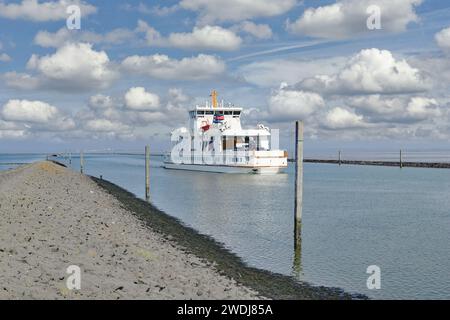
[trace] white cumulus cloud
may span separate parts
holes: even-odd
[[[279,0],[275,1],[271,0],[218,0],[213,1],[209,0],[182,0],[179,5],[185,9],[199,12],[200,16],[200,23],[206,24],[216,22],[216,21],[221,22],[230,21],[234,22],[261,17],[270,17],[279,15],[285,13],[291,9],[297,4],[297,0]]]
[[[348,60],[346,57],[334,57],[332,58],[322,58],[311,60],[302,59],[280,58],[263,61],[256,61],[239,67],[236,72],[236,76],[244,79],[248,82],[263,87],[270,87],[272,88],[277,86],[281,83],[286,82],[289,86],[308,78],[311,78],[319,74],[331,74],[336,73],[339,69],[343,67]]]
[[[336,74],[328,75],[319,75],[302,81],[297,85],[301,88],[313,91],[335,94],[373,94],[382,93],[386,94],[419,92],[427,89],[428,83],[419,70],[410,66],[406,60],[396,60],[389,50],[369,49],[363,50],[349,60],[345,67]]]
[[[178,48],[200,50],[204,49],[209,50],[218,50],[229,51],[238,49],[242,43],[242,39],[233,32],[218,26],[213,26],[208,25],[201,27],[194,27],[193,31],[189,33],[173,33],[169,35],[168,40],[171,45]]]
[[[368,126],[364,121],[363,116],[355,114],[355,113],[346,109],[340,107],[336,107],[329,111],[326,115],[323,125],[330,129],[341,129],[358,128],[362,128]]]
[[[2,75],[1,77],[5,82],[8,87],[24,90],[31,90],[36,89],[39,87],[40,83],[39,79],[28,74],[24,73],[19,73],[12,71],[14,72],[8,72]]]
[[[57,108],[46,103],[39,101],[17,100],[9,100],[3,107],[1,111],[2,118],[7,121],[30,122],[45,123],[56,117],[59,113]]]
[[[0,62],[7,62],[11,61],[11,57],[8,54],[4,53],[0,53]]]
[[[374,32],[367,27],[367,21],[370,15],[367,11],[370,6],[378,6],[381,14],[381,31],[394,33],[404,31],[410,23],[419,21],[414,9],[421,4],[423,0],[340,0],[335,3],[314,8],[309,8],[293,23],[288,23],[288,30],[293,33],[322,38],[337,39],[348,38]]]
[[[87,121],[84,126],[84,129],[89,131],[96,132],[108,132],[119,133],[126,132],[130,131],[130,127],[119,122],[113,121],[106,119],[93,119]]]
[[[53,21],[63,20],[67,19],[68,15],[66,12],[67,8],[71,5],[77,5],[79,6],[84,17],[96,13],[97,8],[84,1],[76,0],[43,1],[35,0],[23,0],[18,3],[8,3],[2,0],[0,3],[0,17],[11,19],[20,19],[38,22]]]
[[[0,52],[0,57],[0,62],[8,62],[12,60],[10,56],[8,54]],[[0,44],[0,51],[3,49],[3,45],[1,41]]]
[[[33,54],[28,62],[27,67],[31,70],[35,70],[42,76],[49,86],[70,90],[81,89],[87,90],[108,87],[111,83],[117,77],[117,73],[111,68],[111,64],[107,54],[103,51],[98,52],[92,49],[92,45],[84,43],[68,43],[60,48],[52,55],[48,55],[41,57]]]
[[[378,95],[371,95],[367,96],[355,97],[349,99],[349,105],[362,113],[364,113],[371,122],[384,122],[407,123],[412,123],[431,119],[441,116],[441,111],[438,102],[434,99],[423,97],[385,97]]]
[[[441,112],[438,107],[438,102],[434,99],[419,97],[413,97],[408,104],[406,110],[408,115],[415,119],[420,120],[426,120],[431,118],[440,116]]]
[[[142,87],[134,87],[129,89],[125,96],[125,103],[126,107],[132,110],[141,111],[152,111],[157,110],[160,106],[160,100],[159,96],[153,93],[147,91]]]
[[[165,55],[155,54],[157,55],[145,56],[132,56],[125,58],[122,62],[122,68],[126,71],[138,74],[142,74],[159,79],[172,80],[201,80],[215,77],[223,73],[226,68],[224,62],[215,56],[202,54],[192,57],[187,57],[180,60],[172,59]]]
[[[325,106],[325,103],[322,97],[316,93],[286,89],[283,84],[281,88],[272,95],[269,100],[269,112],[272,121],[287,121],[305,119]]]
[[[89,100],[89,106],[94,109],[106,109],[115,107],[115,103],[113,99],[109,96],[104,95],[100,94],[96,94],[98,95],[91,96]]]
[[[1,125],[0,128],[0,139],[7,139],[16,140],[26,138],[28,135],[26,131],[27,130],[6,130],[1,128]]]
[[[439,32],[435,35],[435,38],[437,43],[442,49],[450,51],[450,27],[445,29],[444,29]]]
[[[115,29],[104,34],[87,31],[69,30],[64,27],[55,32],[51,32],[42,30],[35,35],[34,42],[37,45],[47,48],[58,48],[70,42],[81,42],[97,44],[110,44],[117,45],[132,41],[136,36],[134,31],[123,28]]]
[[[57,107],[41,101],[17,100],[13,99],[8,101],[0,110],[0,116],[4,121],[23,124],[27,130],[44,131],[57,131],[70,130],[75,127],[74,121],[69,117],[64,116]]]
[[[182,116],[168,121],[169,114],[178,113],[182,115],[186,113],[186,109],[185,104],[192,99],[185,94],[180,89],[174,88],[169,89],[168,94],[165,98],[161,98],[157,95],[148,91],[142,87],[133,87],[126,91],[122,97],[114,97],[98,94],[91,97],[86,108],[78,111],[75,118],[77,121],[79,130],[78,133],[83,136],[90,134],[95,138],[114,137],[118,138],[125,137],[131,138],[137,135],[150,125],[153,127],[165,127],[167,122],[184,120]]]
[[[273,32],[270,26],[266,24],[257,24],[251,21],[244,21],[239,24],[234,26],[233,28],[234,30],[248,34],[258,39],[262,39],[266,40],[272,38],[273,36]]]
[[[138,25],[136,29],[136,33],[143,33],[145,36],[145,41],[148,46],[171,47],[190,50],[207,50],[230,51],[239,49],[243,39],[236,35],[234,31],[217,26],[207,25],[200,27],[194,27],[191,32],[178,32],[170,33],[167,37],[162,35],[159,31],[147,24],[145,21],[139,20]]]

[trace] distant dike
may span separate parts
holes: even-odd
[[[449,169],[450,169],[450,163],[432,162],[401,162],[383,161],[361,160],[332,160],[310,159],[304,159],[304,163],[332,164],[368,166],[384,166],[388,167],[419,168]],[[294,162],[294,159],[289,159],[289,162]]]

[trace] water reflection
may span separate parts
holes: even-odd
[[[303,229],[301,243],[296,247],[294,240],[293,167],[289,168],[287,174],[274,176],[230,175],[165,170],[158,167],[158,158],[152,158],[151,183],[152,201],[156,206],[205,234],[210,235],[241,257],[248,264],[275,272],[293,276],[316,285],[333,286],[379,298],[446,298],[450,292],[450,275],[448,271],[450,255],[450,210],[450,170],[385,168],[306,164],[304,175]],[[112,181],[140,196],[144,197],[144,156],[86,156],[86,172]],[[366,291],[366,268],[374,263],[385,270],[382,290]],[[79,169],[74,159],[74,168]]]

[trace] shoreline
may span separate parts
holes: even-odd
[[[317,300],[368,299],[365,295],[354,293],[348,293],[339,288],[316,286],[296,281],[293,277],[275,273],[246,265],[240,257],[228,250],[220,243],[211,237],[200,233],[194,229],[185,225],[178,219],[156,208],[151,204],[137,197],[130,192],[109,181],[90,176],[92,180],[123,204],[125,208],[145,223],[147,227],[159,233],[169,241],[173,241],[190,253],[214,265],[220,274],[235,280],[243,286],[251,288],[263,296],[270,299],[287,300]]]
[[[291,277],[247,266],[240,258],[211,237],[203,235],[124,189],[108,181],[80,174],[55,161],[43,161],[0,172],[0,280],[3,288],[0,292],[0,299],[92,299],[96,300],[111,299],[200,300],[273,299],[289,300],[310,299],[368,299],[363,295],[347,293],[338,288],[319,287],[297,281]],[[67,268],[74,265],[79,266],[83,273],[81,290],[67,290]]]

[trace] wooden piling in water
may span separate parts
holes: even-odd
[[[145,148],[145,195],[146,201],[149,201],[150,199],[150,148],[151,147],[147,146]]]
[[[400,158],[399,162],[401,170],[403,167],[403,152],[404,151],[400,150]]]
[[[84,172],[84,154],[82,150],[80,153],[80,173],[83,174]]]
[[[297,246],[301,245],[301,225],[302,219],[303,197],[303,142],[304,126],[303,121],[296,121],[295,144],[295,203],[294,207],[295,213],[295,225],[294,229],[295,235],[295,245]]]
[[[342,162],[341,154],[341,150],[339,150],[338,154],[338,158],[339,166],[341,166]]]

